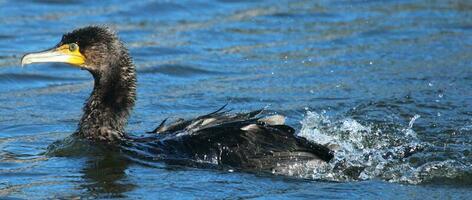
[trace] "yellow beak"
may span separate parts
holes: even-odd
[[[21,62],[21,66],[34,63],[49,63],[53,62],[66,63],[71,64],[75,66],[83,66],[85,62],[85,58],[80,52],[77,44],[66,44],[59,47],[40,52],[34,53],[29,53],[23,56]],[[70,48],[70,45],[75,45],[74,48]]]

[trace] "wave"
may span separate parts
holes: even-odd
[[[458,159],[454,156],[447,158],[436,156],[437,147],[430,143],[421,141],[413,129],[415,122],[420,116],[414,115],[407,126],[380,126],[373,124],[365,125],[351,118],[346,118],[339,120],[333,120],[322,114],[308,110],[301,123],[302,127],[298,135],[318,143],[325,144],[335,151],[335,158],[325,165],[314,165],[310,163],[293,165],[273,172],[275,174],[289,175],[304,178],[331,181],[343,181],[380,180],[412,184],[435,183],[439,182],[444,183],[472,185],[472,169],[470,161]]]
[[[37,74],[26,74],[6,73],[2,73],[4,74],[0,74],[0,83],[4,82],[21,81],[35,81],[39,82],[46,81],[73,81],[88,80],[83,78],[69,77],[62,77],[45,75]]]
[[[142,74],[155,74],[155,73],[178,77],[188,77],[198,75],[204,75],[221,74],[221,72],[207,70],[189,66],[182,65],[178,65],[169,64],[165,65],[162,65],[138,70]]]

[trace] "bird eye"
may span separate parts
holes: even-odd
[[[78,45],[76,43],[73,43],[69,44],[69,50],[72,52],[77,50],[78,49]]]

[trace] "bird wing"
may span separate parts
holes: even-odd
[[[215,126],[222,125],[229,122],[246,121],[250,121],[255,122],[261,118],[256,117],[261,114],[264,110],[262,109],[246,113],[241,113],[231,114],[229,109],[225,109],[227,105],[226,104],[215,111],[189,120],[185,120],[180,118],[166,125],[168,118],[164,119],[153,131],[146,132],[148,133],[163,134],[174,134],[180,132],[185,131],[189,133],[196,133],[200,130],[209,127]]]
[[[154,148],[155,152],[160,152],[166,155],[165,159],[182,160],[187,160],[210,163],[222,166],[228,166],[241,169],[254,169],[266,171],[271,170],[276,166],[292,162],[298,162],[314,160],[323,161],[327,162],[333,158],[333,153],[326,147],[322,145],[308,141],[304,138],[296,136],[293,128],[284,124],[284,117],[280,115],[271,115],[265,116],[261,113],[265,110],[259,110],[251,112],[234,114],[226,110],[222,107],[216,111],[190,120],[185,120],[181,119],[171,123],[167,124],[165,119],[152,133],[156,134],[155,139],[146,139],[148,147]]]

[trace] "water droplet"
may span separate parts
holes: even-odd
[[[311,92],[313,95],[314,91],[315,90],[310,90],[310,94]]]
[[[369,64],[372,65],[373,63],[374,62],[370,61]]]
[[[434,84],[430,82],[429,81],[428,86],[432,87],[433,85]]]
[[[412,118],[409,123],[409,129],[413,129],[412,128],[416,120],[421,117],[420,115],[416,114],[412,117]]]
[[[441,98],[445,95],[442,94],[439,94],[438,97]]]
[[[441,113],[439,111],[437,114],[438,117],[441,117]]]

